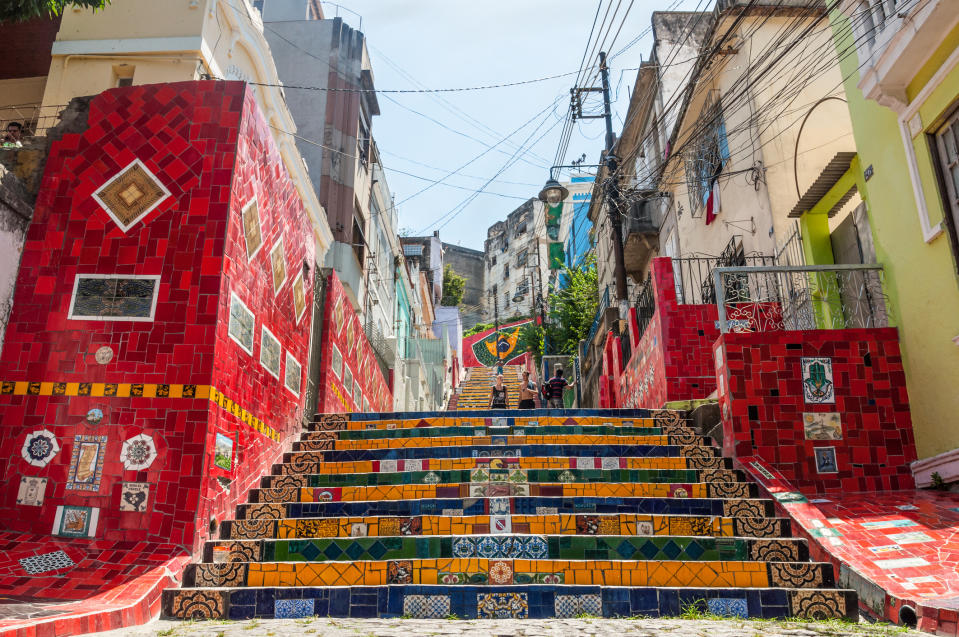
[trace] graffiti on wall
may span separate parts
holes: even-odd
[[[527,325],[533,323],[533,318],[519,321],[500,326],[499,333],[492,329],[472,335],[463,339],[463,346],[464,366],[469,367],[485,366],[490,367],[496,365],[498,360],[505,364],[520,364],[526,361],[523,357],[527,355],[527,343],[523,337],[523,328]]]

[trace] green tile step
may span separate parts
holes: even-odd
[[[230,562],[299,562],[457,558],[651,561],[655,560],[694,561],[726,561],[804,562],[810,559],[806,540],[790,538],[717,538],[713,537],[655,536],[495,535],[471,535],[467,536],[410,536],[223,541],[210,541],[204,546],[203,563],[213,563],[215,554],[225,551]]]

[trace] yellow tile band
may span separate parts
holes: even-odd
[[[209,385],[172,384],[104,383],[1,381],[0,385],[0,395],[35,396],[79,396],[133,398],[180,398],[209,400],[231,413],[252,429],[278,442],[280,438],[279,433],[236,402]]]
[[[761,562],[723,561],[684,562],[670,561],[644,562],[622,561],[526,560],[502,560],[512,563],[512,572],[525,574],[562,573],[566,585],[638,586],[732,588],[764,588],[770,585],[766,564]],[[249,563],[245,585],[250,587],[327,586],[383,586],[391,583],[389,573],[391,561],[361,561],[357,562],[283,563]],[[481,558],[449,558],[445,559],[416,559],[391,562],[409,570],[411,584],[442,584],[441,573],[489,574],[492,560]],[[222,582],[228,586],[242,586],[243,582]]]
[[[506,436],[506,445],[554,445],[559,444],[582,445],[642,445],[659,446],[671,444],[667,436],[618,436],[568,434],[544,435]],[[415,447],[489,446],[493,444],[490,436],[468,437],[450,437],[387,438],[352,440],[336,440],[333,447],[337,450],[376,449]]]
[[[475,469],[487,469],[495,471],[507,471],[511,469],[574,469],[578,468],[599,469],[603,467],[577,467],[577,458],[522,457],[515,459],[494,458],[484,459],[471,458],[460,458],[432,459],[422,461],[424,465],[422,471],[470,470]],[[666,470],[684,470],[688,468],[688,460],[684,457],[626,457],[624,467],[618,466],[614,468]],[[377,461],[355,461],[351,462],[322,462],[318,468],[318,474],[342,474],[375,473],[374,466]],[[509,463],[505,460],[516,460]]]

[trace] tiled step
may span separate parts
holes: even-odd
[[[314,450],[387,449],[410,447],[504,446],[568,444],[601,446],[618,445],[637,445],[646,446],[671,445],[702,446],[706,439],[695,434],[685,435],[676,434],[653,436],[581,435],[546,436],[528,432],[522,434],[498,433],[491,432],[481,436],[461,437],[385,437],[381,439],[368,439],[340,440],[329,433],[300,441],[301,448],[309,446]]]
[[[425,427],[402,429],[387,429],[383,428],[343,431],[337,432],[337,440],[365,440],[385,438],[450,437],[474,437],[478,428],[486,436],[485,425],[478,427],[471,426],[441,427]],[[619,435],[642,436],[658,436],[665,435],[662,429],[657,427],[640,427],[597,425],[578,425],[576,426],[540,426],[528,429],[531,435],[557,436],[570,435],[614,436]],[[303,440],[319,439],[324,440],[329,432],[312,431],[304,433]]]
[[[370,617],[407,617],[443,619],[452,616],[468,619],[525,618],[568,618],[586,614],[607,617],[664,617],[680,615],[687,607],[722,615],[768,619],[795,616],[858,619],[857,600],[854,592],[808,588],[743,588],[571,586],[567,585],[485,586],[464,585],[454,586],[393,585],[372,587],[275,588],[271,587],[246,589],[190,588],[165,591],[161,610],[164,616],[189,619],[215,616],[235,620],[257,618],[294,618],[319,616],[365,618]]]
[[[433,472],[444,481],[446,475],[467,472],[466,476],[471,482],[480,481],[512,480],[516,471],[526,471],[532,477],[531,471],[554,471],[562,474],[564,470],[576,471],[587,470],[635,470],[678,471],[704,468],[730,470],[731,462],[722,457],[690,458],[681,456],[629,457],[529,457],[525,456],[489,457],[473,457],[397,459],[343,461],[316,460],[316,456],[308,457],[292,456],[291,461],[274,466],[274,474],[287,475],[296,466],[297,472],[323,475],[350,474],[357,477],[367,475],[385,475],[388,483],[400,483],[391,474],[402,473],[407,476],[406,483],[422,482],[417,478],[428,472]],[[482,478],[482,472],[488,474],[489,478]],[[318,482],[309,486],[321,486]],[[504,471],[512,473],[499,475]]]
[[[684,427],[680,421],[651,417],[649,410],[622,410],[630,412],[619,416],[606,415],[602,413],[577,415],[579,410],[556,410],[541,409],[524,411],[508,410],[479,410],[472,412],[457,412],[454,417],[447,412],[422,412],[414,417],[407,413],[378,414],[369,418],[362,414],[352,414],[347,418],[341,414],[317,416],[307,425],[310,431],[327,431],[381,429],[398,429],[424,427],[465,426],[513,427],[564,426],[592,426],[596,425],[638,427]]]
[[[630,483],[679,484],[706,482],[713,484],[742,482],[746,479],[742,471],[723,469],[634,469],[558,468],[536,469],[513,468],[516,463],[504,464],[502,469],[482,467],[447,470],[431,470],[334,474],[318,473],[326,464],[315,458],[302,454],[293,458],[290,463],[279,465],[281,474],[308,478],[307,482],[300,486],[311,487],[401,485],[444,485],[494,482],[527,483],[609,483],[613,484]],[[352,466],[359,467],[369,463],[352,463]],[[722,459],[716,458],[718,465]]]
[[[828,563],[739,561],[735,560],[682,562],[669,560],[604,560],[596,564],[589,560],[551,559],[492,560],[487,558],[444,558],[432,559],[379,560],[334,562],[253,562],[201,563],[188,565],[183,576],[183,586],[232,587],[254,587],[379,586],[391,584],[520,584],[545,583],[610,586],[675,586],[765,588],[821,588],[834,586],[832,565]]]
[[[336,512],[338,517],[321,517],[309,516],[302,511],[292,511],[304,515],[281,519],[225,521],[220,527],[221,541],[272,539],[305,539],[321,537],[387,537],[399,535],[422,536],[451,535],[471,535],[490,532],[494,521],[488,511],[471,512],[458,509],[459,515],[432,515],[402,516],[398,513],[381,515],[357,515],[342,511]],[[788,538],[790,529],[788,519],[767,517],[726,517],[718,516],[625,514],[568,514],[541,512],[513,513],[510,528],[525,529],[530,534],[596,536],[612,535],[643,536],[682,535],[687,536],[773,538]],[[323,505],[288,505],[289,508],[319,506]]]
[[[302,441],[295,444],[293,453],[304,451],[318,452],[323,461],[329,463],[365,461],[430,460],[459,459],[482,460],[488,463],[491,458],[519,458],[528,459],[540,457],[571,459],[592,458],[680,458],[687,459],[692,455],[720,458],[717,449],[705,445],[694,451],[685,449],[685,445],[626,445],[622,444],[600,445],[584,445],[570,444],[540,445],[526,444],[459,446],[412,447],[349,449],[330,449],[321,451],[308,448],[310,442]],[[293,454],[285,454],[284,461],[288,463]],[[730,461],[721,464],[727,467],[732,466]]]
[[[617,536],[476,535],[428,536],[399,536],[221,541],[206,543],[203,563],[213,563],[216,549],[227,551],[229,562],[296,562],[471,558],[504,559],[603,560],[742,561],[793,562],[808,561],[809,553],[805,540],[780,538],[773,539],[696,537],[684,536]]]
[[[424,484],[324,487],[301,487],[289,486],[251,490],[251,504],[239,505],[238,512],[246,512],[246,518],[253,519],[267,516],[282,503],[295,502],[313,502],[464,498],[526,497],[662,498],[726,498],[730,506],[739,506],[741,500],[755,498],[759,490],[754,483],[722,483],[552,483],[538,484],[518,483]],[[290,480],[305,481],[307,477],[295,475]],[[269,506],[277,502],[277,507]]]

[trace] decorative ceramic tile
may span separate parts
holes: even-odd
[[[707,600],[708,611],[712,614],[724,617],[735,617],[745,619],[749,618],[747,600],[739,598],[712,598]]]
[[[838,473],[839,469],[837,464],[835,447],[818,447],[814,449],[816,467],[817,473]]]
[[[96,530],[99,513],[99,508],[63,505],[57,507],[52,534],[67,537],[94,537]]]
[[[423,477],[423,484],[438,484],[440,481],[440,476],[435,472],[430,471],[426,473]]]
[[[93,198],[118,226],[125,232],[156,208],[170,193],[164,185],[139,159],[135,159],[105,183],[93,194]]]
[[[97,408],[92,409],[88,410],[85,420],[86,424],[93,426],[98,425],[103,419],[104,415],[102,410]]]
[[[477,616],[482,619],[525,619],[528,615],[528,593],[478,593],[477,598]]]
[[[311,617],[314,615],[314,599],[301,599],[279,600],[274,600],[274,617],[278,619],[289,619]]]
[[[586,614],[594,616],[602,616],[602,600],[600,595],[596,594],[588,594],[584,595],[556,595],[554,598],[554,613],[556,618],[572,618]]]
[[[391,473],[397,471],[397,460],[379,460],[379,471],[383,473],[389,472]]]
[[[494,534],[506,534],[511,533],[511,516],[490,516],[490,531]]]
[[[30,575],[35,575],[52,571],[58,570],[75,566],[75,562],[63,550],[59,550],[43,554],[20,559],[18,561],[22,568]]]
[[[153,440],[151,436],[147,434],[140,434],[125,441],[122,445],[120,456],[120,460],[126,469],[139,471],[149,468],[157,456],[157,451]]]
[[[803,413],[803,422],[805,437],[808,440],[842,440],[842,429],[839,412],[816,412],[814,413]]]
[[[488,575],[490,584],[495,585],[508,585],[513,583],[513,565],[511,560],[490,560]]]
[[[17,498],[17,504],[28,506],[41,506],[45,496],[45,491],[48,479],[45,477],[40,477],[22,476],[20,482]]]
[[[915,544],[935,541],[934,539],[925,533],[921,532],[905,532],[907,533],[892,534],[887,536],[889,540],[895,542],[900,545]]]
[[[423,471],[423,460],[419,459],[411,459],[409,460],[404,460],[403,471],[414,472]]]
[[[351,523],[350,528],[350,537],[364,537],[368,536],[368,523]]]
[[[388,562],[387,576],[389,584],[410,584],[413,580],[413,570],[412,561],[392,561]]]
[[[44,429],[34,431],[28,434],[21,449],[21,455],[26,462],[35,467],[43,467],[47,465],[59,451],[60,447],[55,435],[48,430]]]
[[[833,379],[832,359],[823,357],[801,357],[801,364],[803,389],[805,402],[812,404],[831,404],[836,402],[835,389]]]
[[[75,435],[68,478],[64,488],[68,490],[98,491],[102,475],[107,442],[107,436],[81,435]]]
[[[306,309],[306,302],[305,287],[303,273],[299,272],[295,278],[291,287],[293,300],[294,314],[295,320],[298,324]]]
[[[150,484],[142,482],[122,482],[121,497],[119,509],[122,511],[137,512],[145,512],[147,509],[147,503],[149,495]]]
[[[443,619],[451,615],[450,595],[405,595],[403,599],[403,614],[414,618],[433,619]]]
[[[261,224],[256,197],[254,198],[244,206],[241,213],[244,237],[246,247],[247,259],[251,261],[263,245]]]
[[[602,466],[601,464],[603,470],[613,470],[621,468],[620,458],[616,457],[603,457],[602,460]]]
[[[282,348],[279,341],[265,325],[261,325],[260,364],[275,378],[279,380]]]
[[[253,313],[243,302],[236,293],[231,293],[230,311],[228,329],[228,334],[243,350],[252,356],[254,343],[254,333],[255,318]]]
[[[287,350],[286,355],[284,382],[285,387],[296,396],[299,396],[301,387],[302,369],[300,364],[291,353]]]
[[[287,279],[287,275],[286,256],[283,236],[281,235],[270,251],[270,259],[272,278],[272,282],[274,294],[277,294]]]
[[[234,438],[221,433],[216,433],[215,439],[213,465],[227,471],[231,471],[233,467],[234,442]]]
[[[498,497],[494,498],[489,498],[488,503],[489,503],[488,514],[492,516],[506,516],[510,514],[510,499],[506,497]]]
[[[151,321],[154,316],[160,279],[159,275],[127,275],[123,276],[96,274],[76,275],[68,318],[74,319],[114,321]]]
[[[331,369],[336,377],[340,380],[343,376],[343,358],[341,353],[335,344],[331,344]]]

